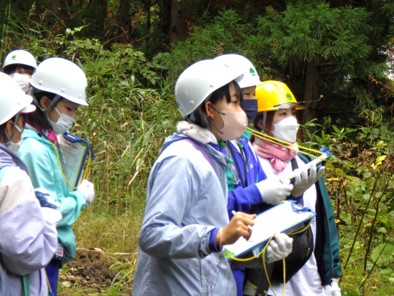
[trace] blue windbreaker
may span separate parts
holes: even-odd
[[[246,213],[251,213],[252,207],[261,204],[263,199],[260,192],[255,184],[267,178],[261,166],[258,158],[249,140],[243,136],[236,141],[232,141],[226,142],[227,146],[221,145],[221,150],[223,154],[232,158],[234,163],[233,164],[234,168],[237,172],[238,182],[233,185],[233,189],[229,191],[229,200],[227,208],[229,217],[232,217],[232,210],[245,212]]]
[[[247,213],[252,213],[252,207],[262,204],[263,200],[260,192],[255,184],[267,178],[262,168],[259,160],[250,142],[247,137],[242,136],[236,141],[232,141],[226,142],[226,145],[221,145],[221,150],[223,154],[232,158],[234,168],[237,174],[238,180],[237,184],[229,184],[229,190],[227,210],[229,217],[232,217],[232,211],[239,211]],[[242,296],[245,277],[245,268],[233,268],[232,270],[237,286],[237,296]]]

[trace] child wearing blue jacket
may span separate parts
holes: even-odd
[[[235,140],[224,142],[221,143],[222,152],[231,159],[233,169],[236,173],[237,179],[235,180],[228,178],[229,198],[227,208],[229,216],[232,217],[234,212],[254,213],[255,207],[263,204],[276,205],[290,195],[293,186],[282,182],[277,178],[273,178],[267,179],[266,175],[261,167],[259,160],[249,140],[250,134],[246,131],[242,136]],[[244,56],[237,54],[226,54],[214,58],[219,61],[234,69],[240,70],[243,74],[237,81],[242,91],[242,96],[241,107],[246,112],[248,119],[248,123],[251,125],[257,113],[257,100],[254,98],[256,85],[261,81],[253,64]],[[292,250],[292,239],[283,233],[278,233],[270,243],[266,252],[269,263],[285,258]],[[242,296],[245,284],[245,268],[237,267],[233,267],[232,271],[237,284],[237,295]]]

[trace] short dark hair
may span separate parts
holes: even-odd
[[[27,65],[21,64],[13,64],[6,66],[3,70],[4,73],[9,75],[15,72],[18,67],[22,67],[31,75],[35,72],[35,68],[32,67]]]
[[[27,122],[35,127],[40,129],[40,131],[44,130],[48,130],[52,128],[52,127],[47,117],[46,111],[41,109],[43,108],[39,105],[41,98],[45,96],[52,102],[55,98],[56,94],[48,92],[43,91],[33,88],[32,96],[34,97],[34,105],[36,105],[36,111],[33,112],[26,115],[26,120]]]
[[[262,112],[258,113],[254,120],[254,128],[260,130],[260,128],[258,125],[261,120],[263,120],[264,116],[264,113],[266,113],[266,116],[264,124],[264,130],[268,135],[272,136],[273,124],[273,119],[276,111],[264,111],[266,112]]]
[[[237,94],[240,99],[240,103],[243,100],[241,88],[239,86],[235,81],[233,81],[216,90],[194,111],[189,115],[186,118],[187,121],[194,123],[198,125],[203,128],[209,128],[209,123],[205,109],[205,103],[209,101],[215,104],[225,96],[227,103],[231,103],[230,84],[232,83],[235,87]]]

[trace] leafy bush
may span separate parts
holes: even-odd
[[[341,253],[344,275],[342,282],[342,288],[346,291],[363,294],[369,290],[368,295],[379,286],[383,287],[384,283],[391,287],[394,280],[394,272],[392,268],[394,261],[393,251],[394,247],[393,235],[394,215],[393,201],[394,191],[394,156],[393,151],[394,143],[392,126],[393,122],[392,118],[383,118],[384,110],[378,109],[373,111],[369,110],[362,113],[365,125],[354,128],[339,128],[331,123],[329,119],[325,119],[325,126],[312,121],[306,124],[303,128],[304,133],[309,140],[308,145],[329,147],[333,157],[327,164],[328,171],[326,179],[336,214],[340,237]],[[393,288],[388,288],[383,295],[393,294]],[[310,127],[314,127],[314,133],[310,132]]]

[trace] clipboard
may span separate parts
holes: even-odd
[[[223,246],[223,251],[224,255],[228,261],[232,261],[235,258],[250,257],[257,256],[260,252],[268,240],[278,232],[287,232],[292,231],[296,228],[315,217],[316,213],[293,200],[286,200],[261,213],[255,219],[255,225],[252,226],[252,233],[248,241],[242,237],[241,237],[233,244]]]
[[[62,167],[64,175],[67,179],[67,183],[70,188],[70,190],[74,190],[79,184],[83,175],[87,168],[89,158],[94,159],[94,154],[88,141],[70,133],[67,132],[58,137],[60,148],[62,152]]]

